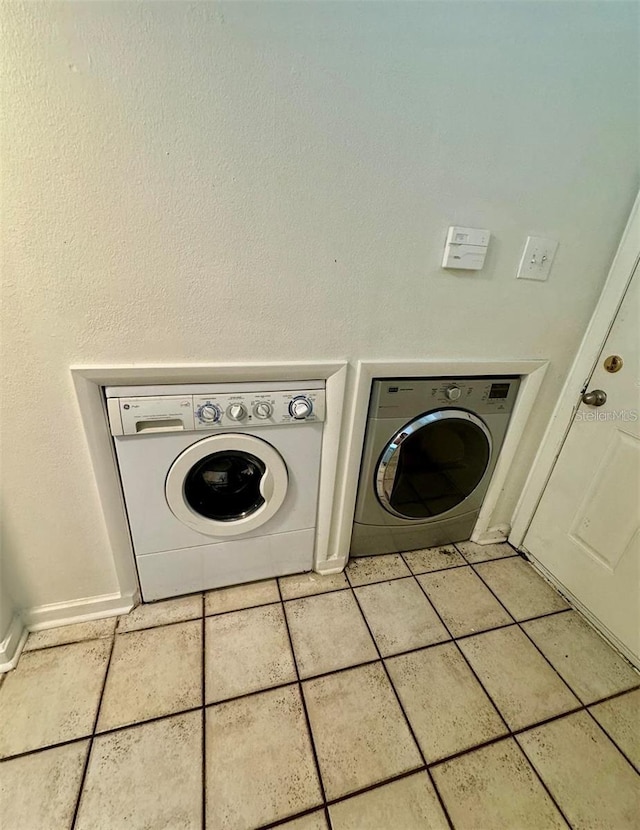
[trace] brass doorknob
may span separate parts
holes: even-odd
[[[582,402],[590,406],[599,407],[606,403],[607,397],[606,392],[600,389],[596,389],[589,392],[585,392],[582,396]]]

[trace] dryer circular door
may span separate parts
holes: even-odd
[[[194,530],[207,535],[222,537],[234,536],[255,530],[272,518],[283,504],[288,489],[288,474],[284,460],[271,444],[254,436],[241,434],[218,434],[204,439],[188,447],[176,458],[168,472],[165,484],[166,500],[175,517]]]
[[[397,517],[423,522],[453,510],[467,500],[480,484],[490,463],[492,447],[491,435],[487,427],[479,417],[463,410],[447,409],[424,414],[408,424],[395,434],[383,451],[376,467],[374,484],[379,502],[385,510]]]

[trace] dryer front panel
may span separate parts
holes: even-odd
[[[423,522],[447,513],[460,505],[471,496],[483,479],[489,467],[492,447],[491,434],[483,421],[471,413],[456,409],[449,409],[424,414],[408,424],[395,434],[382,453],[375,472],[375,492],[380,503],[387,512],[403,519]]]

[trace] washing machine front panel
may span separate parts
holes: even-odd
[[[211,534],[211,526],[199,525],[196,512],[184,505],[184,514],[193,524],[177,518],[167,498],[167,478],[177,460],[185,451],[207,439],[199,433],[175,431],[125,436],[116,436],[114,440],[134,548],[137,555],[204,545],[230,539],[230,533]],[[256,436],[269,444],[285,463],[287,475],[286,492],[282,507],[262,524],[251,529],[247,527],[234,538],[248,538],[266,533],[277,534],[315,526],[322,433],[322,423],[300,423],[294,428],[282,425],[267,427]],[[173,506],[183,501],[182,490],[186,476],[199,459],[195,459],[182,467],[180,475],[172,476],[175,492]],[[236,437],[254,435],[254,431],[238,427],[236,432],[224,434]],[[211,437],[223,437],[221,433]]]
[[[324,380],[286,383],[239,383],[112,387],[105,388],[107,415],[115,449],[142,594],[146,601],[307,570],[313,565],[325,398]]]
[[[266,441],[255,436],[243,434],[215,434],[187,447],[176,459],[167,474],[165,489],[167,502],[175,517],[189,527],[203,534],[220,538],[240,535],[257,529],[274,517],[285,500],[288,487],[288,471],[282,456]]]
[[[485,476],[491,459],[492,443],[490,431],[482,420],[473,414],[456,409],[446,409],[422,415],[403,427],[395,434],[382,453],[375,472],[375,489],[378,500],[385,511],[403,519],[420,522],[445,514],[462,504],[472,495]]]

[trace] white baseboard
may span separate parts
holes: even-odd
[[[316,564],[313,570],[322,575],[328,575],[343,572],[346,563],[342,559],[338,560],[341,564],[336,565],[336,559],[329,559],[331,560],[326,560],[316,563]]]
[[[510,525],[505,524],[489,528],[477,534],[474,532],[471,537],[471,541],[481,545],[485,545],[504,542],[507,541],[510,531]]]
[[[23,623],[28,631],[36,631],[128,613],[133,607],[139,603],[139,596],[137,592],[124,593],[116,593],[85,598],[68,602],[56,603],[33,607],[22,612]]]
[[[27,638],[28,632],[24,625],[20,615],[15,614],[12,619],[5,637],[0,644],[0,673],[7,672],[15,668]]]

